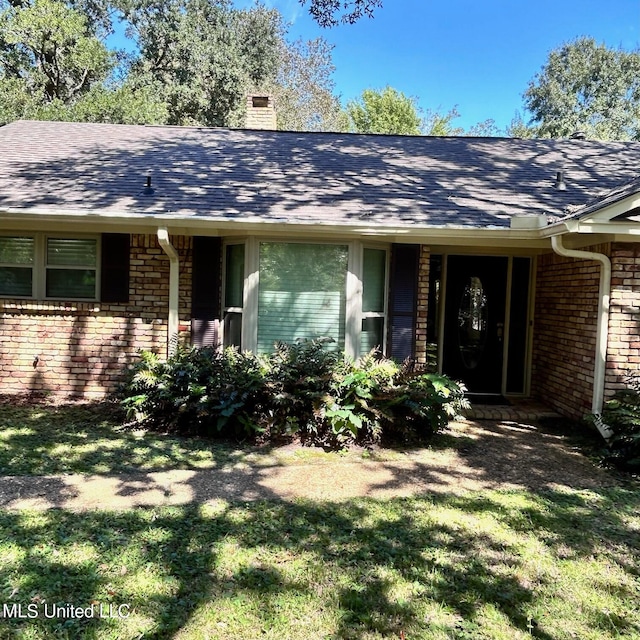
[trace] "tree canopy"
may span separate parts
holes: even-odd
[[[427,110],[424,114],[418,103],[416,98],[410,97],[389,86],[381,90],[366,89],[359,98],[348,103],[346,109],[349,130],[358,133],[441,136],[494,136],[500,133],[493,120],[487,120],[473,126],[468,130],[453,125],[453,121],[460,116],[456,106],[445,113],[439,110]]]
[[[552,51],[542,69],[529,84],[524,96],[525,107],[532,115],[531,122],[535,135],[542,137],[568,137],[578,131],[584,132],[588,138],[629,140],[640,139],[640,52],[610,49],[590,38],[583,37]],[[522,134],[523,130],[520,125],[517,130]]]
[[[22,118],[218,126],[242,126],[247,93],[259,91],[273,92],[278,103],[279,127],[294,129],[345,129],[345,118],[333,89],[331,47],[322,39],[293,43],[286,39],[286,27],[279,12],[259,4],[245,10],[236,9],[226,0],[0,0],[0,123]],[[107,36],[112,32],[114,21],[121,21],[136,50],[132,54],[107,47]]]
[[[346,109],[351,130],[360,133],[391,134],[420,135],[422,123],[415,99],[407,96],[393,88],[388,86],[381,90],[365,89],[358,100],[354,100],[348,103]]]
[[[373,17],[375,9],[382,7],[382,0],[299,0],[303,6],[308,5],[310,14],[317,23],[323,27],[329,27],[336,26],[341,23],[348,23],[352,24],[356,22],[364,16]]]

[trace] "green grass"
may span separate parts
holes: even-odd
[[[401,630],[407,639],[488,638],[509,640],[524,638],[599,640],[640,637],[638,562],[640,545],[640,495],[624,488],[598,491],[488,492],[464,496],[447,495],[385,501],[362,499],[341,504],[266,502],[136,510],[122,513],[8,512],[0,514],[0,603],[35,604],[42,616],[44,603],[80,606],[131,606],[127,619],[0,619],[0,638],[110,638],[120,640],[139,638],[218,639],[291,638],[297,640],[399,638]]]
[[[534,637],[546,640],[640,638],[640,493],[629,485],[598,490],[488,491],[462,495],[446,494],[406,499],[381,500],[361,499],[335,504],[308,501],[233,503],[220,501],[216,506],[137,509],[125,512],[0,512],[0,639],[208,639],[377,640],[405,636],[407,640],[484,639],[509,640]],[[287,463],[324,464],[339,456],[307,449],[286,451],[240,447],[125,430],[103,407],[33,407],[5,404],[0,411],[0,474],[93,473]],[[66,605],[107,613],[123,605],[128,618],[45,618],[45,606]],[[467,441],[444,434],[431,455],[446,455]],[[39,618],[3,618],[19,603],[24,616],[35,610]],[[404,455],[396,452],[355,452],[348,455],[395,458]]]
[[[135,472],[152,472],[176,469],[205,469],[234,467],[326,463],[336,460],[363,458],[385,461],[404,458],[403,452],[386,449],[371,451],[355,448],[349,451],[327,452],[317,448],[295,448],[260,446],[207,439],[182,437],[125,428],[119,413],[102,404],[49,406],[13,405],[0,401],[0,476],[79,474],[117,474]],[[451,449],[451,439],[444,435],[438,437],[437,449]]]

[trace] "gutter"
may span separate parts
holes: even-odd
[[[157,232],[158,242],[168,257],[170,262],[169,287],[169,307],[168,320],[167,343],[167,354],[169,357],[175,353],[177,347],[178,335],[178,327],[179,317],[178,313],[179,299],[179,257],[177,252],[170,242],[167,227],[158,227]]]
[[[606,364],[607,344],[611,279],[611,263],[609,257],[603,254],[589,251],[569,249],[564,246],[561,235],[553,235],[551,239],[552,248],[556,254],[567,257],[596,261],[600,263],[599,301],[598,306],[595,362],[592,401],[592,412],[595,417],[595,425],[606,441],[614,434],[611,430],[603,421],[601,415],[603,406]]]

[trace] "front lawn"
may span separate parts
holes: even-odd
[[[247,640],[257,638],[308,640],[348,638],[366,640],[404,637],[408,639],[510,639],[527,638],[596,640],[640,637],[639,585],[640,497],[637,492],[616,488],[598,491],[549,490],[542,493],[486,491],[462,496],[444,495],[384,501],[360,499],[338,504],[299,502],[220,503],[214,507],[139,509],[123,513],[5,512],[0,515],[0,598],[6,618],[0,620],[0,638],[105,638],[118,639],[155,638]],[[54,605],[80,607],[114,617],[44,618]],[[21,604],[24,618],[19,619],[13,604]],[[27,618],[28,610],[40,617]]]
[[[544,466],[550,481],[539,490],[486,490],[385,500],[355,499],[337,504],[309,501],[218,502],[213,506],[140,508],[124,512],[89,511],[81,514],[58,509],[42,512],[0,511],[0,639],[210,639],[375,640],[404,638],[413,640],[542,638],[546,640],[640,638],[640,493],[634,485],[575,489],[553,483],[553,467]],[[101,406],[22,406],[13,403],[0,410],[0,474],[109,473],[170,469],[301,463],[329,464],[340,455],[363,456],[371,453],[326,454],[305,448],[280,451],[128,431]],[[492,456],[489,439],[478,445],[455,435],[438,435],[435,448],[418,454],[437,457],[473,448],[485,475],[496,469],[500,457],[516,454],[531,465],[533,474],[540,470],[527,439]],[[403,453],[381,450],[372,455],[392,460]]]
[[[123,427],[121,417],[103,405],[12,405],[7,402],[0,402],[0,476],[72,474],[115,474],[137,472],[151,472],[175,469],[206,469],[241,465],[268,466],[275,464],[291,464],[366,456],[381,459],[394,459],[400,455],[391,450],[380,449],[375,453],[357,448],[347,451],[331,453],[308,447],[291,451],[277,447],[261,446],[213,440],[204,438],[166,435]],[[449,441],[446,435],[438,435],[438,446]]]
[[[208,468],[232,460],[234,456],[233,448],[198,439],[176,438],[127,429],[122,426],[120,415],[106,409],[104,405],[65,405],[57,407],[44,405],[12,405],[4,401],[0,406],[0,475],[39,475],[81,473],[113,474],[137,471],[158,471],[168,469]]]

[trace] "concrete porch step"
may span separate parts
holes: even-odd
[[[468,420],[498,420],[518,422],[523,421],[533,421],[550,418],[559,418],[561,417],[557,412],[545,405],[537,401],[527,398],[523,399],[520,398],[516,399],[509,399],[509,405],[498,405],[474,404],[468,409],[461,412]]]

